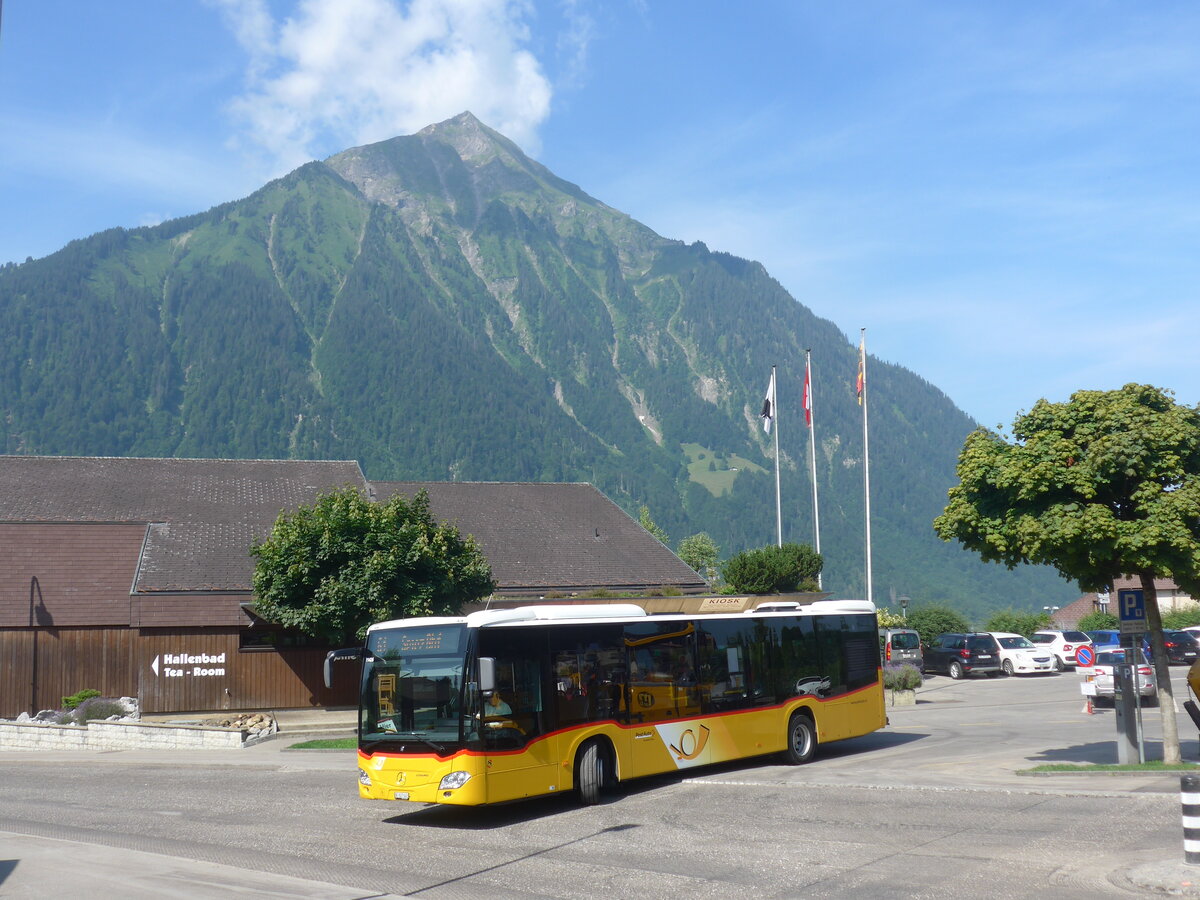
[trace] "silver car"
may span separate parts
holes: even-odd
[[[1095,663],[1090,667],[1079,667],[1078,669],[1085,681],[1095,685],[1095,704],[1111,703],[1115,696],[1115,687],[1114,666],[1125,662],[1126,658],[1124,649],[1097,652]],[[1144,699],[1151,701],[1145,705],[1155,705],[1157,701],[1157,690],[1155,677],[1151,666],[1144,662],[1137,666],[1138,692]]]
[[[882,662],[885,666],[909,664],[924,672],[922,646],[918,632],[913,629],[880,627],[879,631]]]

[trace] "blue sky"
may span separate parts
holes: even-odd
[[[310,0],[286,3],[263,0],[7,0],[0,40],[0,263],[47,255],[71,240],[110,227],[155,223],[240,197],[303,161],[418,129],[469,109],[560,175],[663,234],[760,261],[800,302],[839,325],[853,343],[864,326],[870,353],[918,372],[984,425],[1007,425],[1040,397],[1064,401],[1074,389],[1111,389],[1133,380],[1169,388],[1187,405],[1200,396],[1200,6],[1182,2],[821,2],[764,0],[738,5],[697,0]]]

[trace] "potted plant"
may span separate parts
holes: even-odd
[[[887,665],[883,670],[883,683],[889,698],[889,706],[903,706],[916,705],[916,690],[923,682],[923,678],[919,670],[911,664]]]

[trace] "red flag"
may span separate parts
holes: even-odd
[[[812,405],[811,394],[810,367],[806,366],[806,372],[803,390],[803,405],[805,416],[806,425],[811,428],[812,424]]]
[[[858,399],[858,403],[861,405],[863,401],[863,393],[865,385],[865,336],[860,342],[858,366],[856,385],[856,391]]]

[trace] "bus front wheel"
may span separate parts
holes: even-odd
[[[817,736],[814,722],[806,713],[796,712],[789,721],[787,747],[785,751],[785,758],[788,763],[794,765],[804,764],[813,758],[817,745]]]
[[[599,802],[601,793],[606,781],[606,760],[598,742],[594,740],[586,744],[577,755],[575,779],[580,802],[584,805],[594,805]]]

